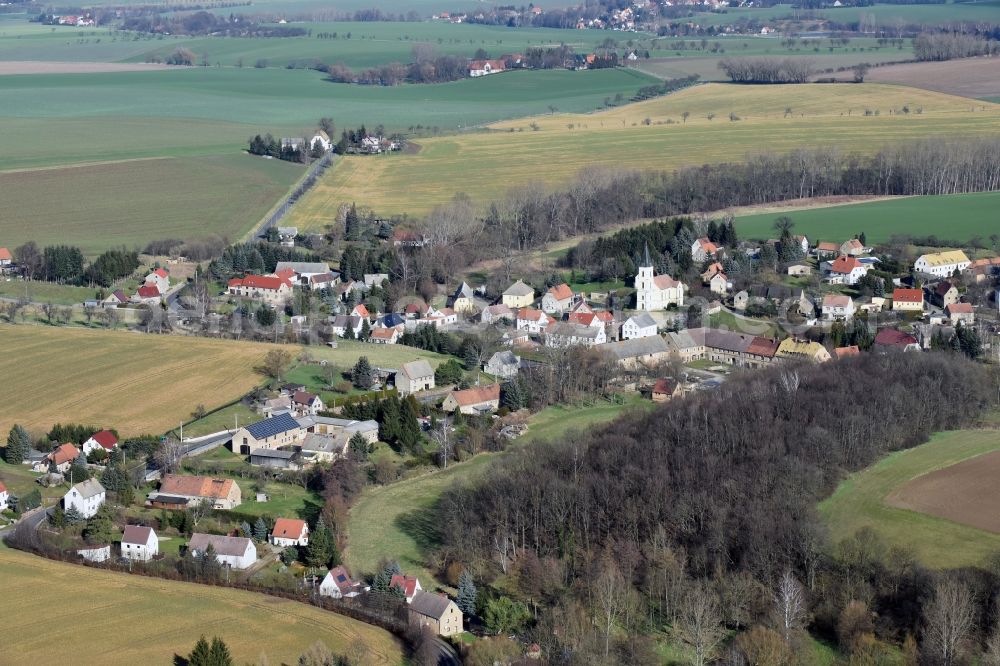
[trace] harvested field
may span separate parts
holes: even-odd
[[[234,663],[297,663],[297,657],[319,640],[338,654],[361,654],[360,664],[368,666],[403,663],[402,645],[384,630],[304,604],[244,591],[124,574],[44,559],[0,546],[0,597],[18,611],[5,617],[5,634],[0,662],[7,664],[101,664],[109,666],[132,664],[169,664],[174,654],[187,655],[200,635],[221,637],[231,649]],[[108,627],[129,630],[131,641],[107,641]],[[52,638],[53,623],[61,626],[59,639]]]
[[[908,63],[871,69],[865,81],[899,84],[973,98],[988,98],[1000,96],[1000,57],[981,57],[938,62]]]
[[[0,75],[68,74],[78,74],[143,71],[163,70],[168,69],[167,65],[151,63],[116,63],[94,62],[52,62],[30,61],[1,61],[0,66]]]
[[[996,482],[1000,472],[1000,451],[985,454],[921,476],[908,482],[888,495],[886,501],[890,506],[919,512],[995,533],[1000,533],[1000,490]]]

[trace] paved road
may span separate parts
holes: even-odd
[[[438,666],[461,666],[462,662],[459,656],[452,646],[439,637],[435,637],[434,643],[438,651]]]

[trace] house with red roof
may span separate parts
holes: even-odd
[[[375,344],[396,344],[401,334],[398,328],[394,327],[389,328],[377,328],[371,331],[371,332],[368,342]]]
[[[553,320],[542,311],[527,307],[519,309],[516,316],[516,330],[523,330],[533,334],[538,334],[545,330]]]
[[[243,278],[235,278],[228,281],[228,291],[230,295],[260,301],[273,307],[283,306],[292,295],[292,286],[290,281],[286,278],[275,276],[248,275]]]
[[[548,314],[562,314],[572,307],[575,297],[574,293],[567,283],[563,283],[549,288],[543,296],[541,303],[541,307],[544,312]]]
[[[505,71],[505,63],[501,60],[472,60],[469,64],[469,77],[480,77]]]
[[[349,316],[357,316],[363,319],[370,319],[370,312],[364,304],[358,304],[350,311]]]
[[[83,443],[82,448],[84,454],[87,455],[96,450],[103,450],[109,453],[118,446],[119,441],[115,434],[109,430],[102,430],[95,433]]]
[[[70,443],[66,443],[59,446],[33,466],[33,471],[43,473],[49,470],[50,464],[54,462],[57,472],[62,473],[67,472],[72,463],[80,454],[80,450],[74,445]]]
[[[873,349],[884,353],[890,351],[921,351],[920,345],[916,338],[912,335],[892,328],[885,328],[878,331],[874,340],[874,344]]]
[[[856,311],[854,303],[850,296],[842,294],[826,294],[823,299],[822,304],[822,316],[824,320],[831,321],[848,321],[852,319]]]
[[[892,299],[892,311],[915,312],[923,313],[923,289],[896,288],[893,292]]]
[[[494,412],[499,408],[500,390],[500,384],[492,384],[492,385],[452,391],[445,399],[442,404],[442,409],[447,412],[459,411],[464,414],[477,414]]]
[[[322,399],[318,395],[305,391],[298,390],[294,392],[291,397],[291,404],[299,416],[314,415],[325,409],[325,405]]]
[[[13,259],[11,251],[5,247],[0,247],[0,269],[11,266],[13,263]]]
[[[830,284],[836,284],[855,285],[871,268],[871,264],[862,262],[854,257],[841,256],[832,262],[824,263],[825,275],[825,280]]]
[[[321,583],[319,589],[319,595],[334,598],[351,598],[359,596],[362,592],[366,592],[369,588],[353,580],[345,567],[341,565],[331,569]]]
[[[683,395],[683,389],[681,384],[673,378],[660,378],[655,383],[651,392],[651,398],[653,402],[665,402],[675,397]]]
[[[145,278],[145,285],[151,285],[157,288],[157,289],[161,295],[165,293],[169,290],[169,272],[163,268],[157,268],[148,274]]]
[[[973,325],[975,321],[974,307],[969,303],[954,303],[945,307],[945,312],[953,325],[961,324],[966,325]]]
[[[309,529],[307,523],[301,519],[278,518],[270,535],[272,544],[283,548],[293,546],[307,546],[309,541],[308,537],[309,533]]]
[[[156,286],[149,284],[144,284],[138,288],[137,292],[131,297],[130,301],[137,304],[158,305],[161,300],[161,293]]]
[[[8,508],[9,500],[9,492],[6,487],[4,483],[0,480],[0,511],[4,511]]]
[[[401,589],[405,598],[407,603],[411,603],[417,592],[423,589],[417,578],[400,574],[392,575],[389,586],[390,590],[397,587]]]
[[[839,359],[860,355],[860,348],[856,345],[851,346],[839,347],[834,349],[834,358]]]
[[[842,244],[839,249],[841,255],[854,257],[862,255],[866,252],[867,248],[861,242],[859,239],[855,238],[847,241]]]
[[[718,252],[718,246],[706,237],[701,237],[693,242],[691,249],[692,257],[693,261],[698,262],[703,262],[710,257],[714,257]]]

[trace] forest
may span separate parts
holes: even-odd
[[[824,366],[787,366],[736,376],[715,391],[672,401],[647,414],[631,415],[601,429],[513,453],[488,476],[469,485],[453,487],[441,500],[440,563],[462,562],[536,610],[536,621],[526,619],[521,630],[558,663],[658,663],[641,637],[665,630],[702,657],[692,663],[775,664],[809,663],[804,641],[808,633],[839,644],[855,663],[886,663],[888,653],[918,656],[926,663],[957,663],[955,649],[980,654],[998,620],[995,600],[971,591],[997,582],[998,571],[971,570],[948,576],[925,571],[908,553],[888,552],[875,536],[865,533],[832,545],[815,508],[850,471],[860,470],[890,452],[918,445],[933,432],[967,426],[995,401],[996,375],[956,354],[944,353],[871,355]],[[968,611],[982,620],[946,649],[937,638],[939,607],[955,589],[974,601]]]

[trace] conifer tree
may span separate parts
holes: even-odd
[[[187,658],[187,662],[188,666],[212,666],[211,657],[211,648],[204,636],[201,636],[194,647],[194,648]]]
[[[477,590],[472,577],[466,569],[461,575],[459,581],[456,603],[465,616],[470,616],[475,614],[477,597]]]

